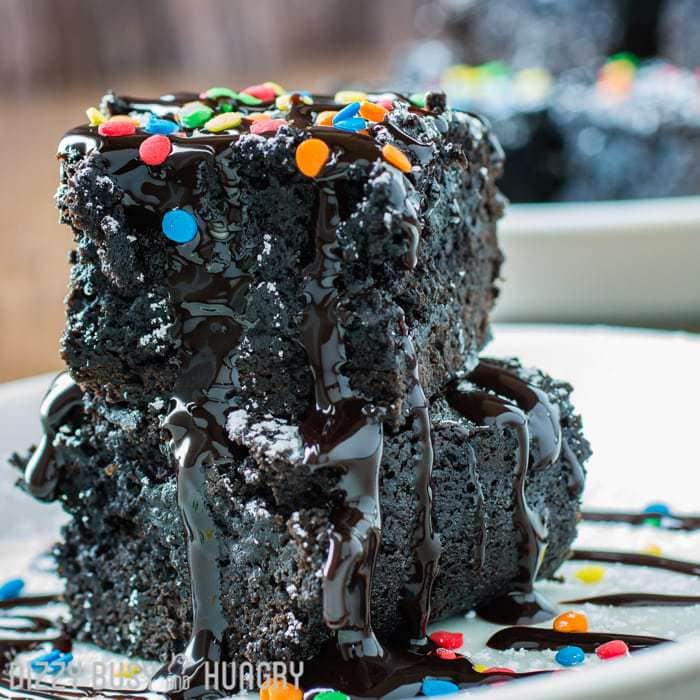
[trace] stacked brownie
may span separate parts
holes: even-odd
[[[28,462],[26,486],[39,497],[59,499],[72,517],[56,550],[75,635],[116,651],[165,659],[203,631],[228,657],[241,660],[312,659],[338,631],[358,630],[357,571],[370,572],[372,629],[383,644],[404,627],[419,628],[417,609],[434,620],[471,609],[533,582],[523,581],[525,516],[538,537],[530,577],[553,575],[573,540],[588,444],[569,400],[570,386],[511,362],[477,363],[487,339],[501,261],[495,230],[504,205],[495,182],[503,170],[502,151],[481,118],[447,108],[443,94],[429,93],[421,106],[395,94],[370,95],[342,92],[328,98],[284,91],[272,82],[237,92],[223,88],[146,100],[108,95],[89,123],[68,133],[60,145],[61,183],[56,201],[75,238],[62,349],[70,377],[62,376],[44,405],[45,440]],[[416,591],[420,580],[433,588],[425,601]],[[199,607],[193,627],[192,596]]]

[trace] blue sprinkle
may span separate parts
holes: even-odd
[[[47,670],[48,674],[54,675],[64,671],[73,660],[73,653],[61,653],[58,658],[54,660],[54,662],[50,663]]]
[[[366,127],[366,123],[364,119],[358,118],[351,118],[340,121],[333,121],[333,126],[338,129],[351,132],[356,132],[361,130]]]
[[[18,597],[22,591],[25,585],[24,580],[19,578],[15,578],[8,580],[0,586],[0,600],[6,600]]]
[[[422,686],[422,693],[426,696],[434,696],[450,694],[459,692],[459,687],[455,684],[449,681],[434,679],[424,679]]]
[[[669,507],[663,503],[652,503],[644,508],[643,513],[648,514],[652,514],[664,516],[669,516],[671,512]]]
[[[563,666],[569,667],[581,664],[585,661],[585,655],[583,650],[577,646],[566,646],[558,650],[555,656],[556,662]]]
[[[59,659],[61,652],[57,650],[52,651],[38,657],[30,662],[30,666],[31,670],[40,673],[45,672],[49,669],[51,664]]]
[[[189,212],[182,209],[173,209],[165,213],[162,220],[162,231],[167,238],[179,244],[186,243],[194,239],[197,232],[197,223],[195,217]]]
[[[332,121],[335,126],[337,122],[348,120],[356,116],[359,111],[361,104],[357,101],[348,104],[339,111],[337,113],[333,118]]]
[[[175,122],[165,119],[158,118],[152,115],[150,115],[148,120],[142,129],[149,134],[164,134],[166,135],[171,134],[179,130],[181,128]]]

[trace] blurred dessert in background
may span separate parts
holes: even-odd
[[[700,192],[700,99],[698,74],[658,59],[640,64],[632,55],[621,55],[612,58],[601,70],[596,81],[581,81],[572,76],[564,76],[559,82],[551,104],[552,121],[558,125],[564,138],[565,169],[564,184],[556,198],[566,200],[627,199],[692,195]]]
[[[498,58],[518,69],[542,66],[558,73],[574,67],[595,66],[617,48],[624,36],[625,3],[614,0],[440,0],[444,11],[446,36],[453,43],[456,59],[470,63],[481,63]]]
[[[503,146],[508,164],[500,187],[512,202],[627,199],[692,195],[700,192],[700,167],[695,165],[700,109],[698,74],[687,67],[696,65],[700,52],[695,47],[692,18],[696,0],[673,3],[664,0],[572,2],[553,0],[436,0],[421,7],[416,23],[419,28],[429,27],[430,38],[415,43],[402,58],[397,72],[405,90],[442,89],[454,107],[486,115]]]

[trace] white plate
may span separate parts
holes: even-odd
[[[503,273],[505,281],[494,318],[505,321],[599,322],[657,326],[660,321],[669,327],[700,327],[700,197],[658,199],[606,202],[528,204],[510,206],[507,215],[499,226],[499,239],[506,255]]]
[[[679,334],[599,328],[500,325],[495,327],[495,339],[487,353],[495,356],[518,355],[525,363],[540,366],[555,376],[570,380],[576,388],[574,399],[596,453],[590,463],[585,503],[589,507],[638,509],[649,501],[666,501],[679,511],[700,511],[700,461],[698,457],[697,398],[700,394],[700,372],[696,369],[700,351],[700,338]],[[587,664],[573,671],[492,688],[487,696],[505,700],[611,700],[627,696],[636,700],[696,700],[700,695],[700,638],[692,637],[680,643],[641,653],[623,661]],[[57,507],[37,504],[11,487],[16,475],[6,468],[0,472],[0,571],[10,574],[24,565],[29,556],[54,539],[63,516]],[[23,448],[38,437],[37,407],[49,377],[44,376],[0,386],[0,451]],[[473,630],[474,621],[457,619],[439,625],[444,628]]]

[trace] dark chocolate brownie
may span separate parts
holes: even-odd
[[[159,410],[115,407],[87,392],[85,396],[85,417],[63,428],[56,442],[56,454],[64,468],[59,484],[60,499],[73,518],[65,530],[65,541],[57,546],[59,570],[66,580],[66,599],[72,612],[70,625],[77,638],[91,640],[108,649],[164,659],[188,637],[191,611],[186,548],[177,510],[174,475],[160,482],[151,475],[169,471],[156,433],[144,430]],[[328,544],[329,516],[336,495],[332,471],[312,473],[303,460],[303,446],[297,426],[283,419],[257,417],[239,409],[229,417],[229,432],[237,450],[234,462],[207,471],[205,499],[222,534],[223,605],[232,623],[227,645],[237,659],[311,659],[330,634],[323,624],[321,585]],[[486,602],[508,588],[517,571],[518,547],[512,522],[514,453],[518,438],[511,427],[485,429],[460,415],[443,395],[436,396],[431,407],[435,460],[433,475],[436,528],[443,538],[443,553],[433,595],[433,619],[458,614]],[[373,620],[382,639],[389,639],[401,622],[398,603],[411,558],[411,524],[415,511],[412,462],[419,448],[413,431],[406,426],[386,434],[380,479],[384,525],[373,593]],[[565,558],[574,536],[581,484],[572,459],[561,457],[551,466],[528,477],[528,502],[547,523],[550,538],[539,577],[550,577]],[[543,391],[560,410],[563,438],[580,464],[588,458],[590,449],[569,399],[571,386],[512,362],[502,363]]]
[[[56,381],[42,406],[46,437],[26,467],[26,485],[37,498],[60,498],[74,518],[58,555],[72,605],[83,606],[74,619],[79,632],[112,647],[160,655],[187,641],[185,653],[155,677],[154,690],[184,676],[200,687],[207,663],[225,658],[310,657],[331,639],[339,687],[360,696],[382,695],[413,677],[440,674],[444,661],[427,641],[428,619],[479,604],[484,617],[522,622],[550,618],[554,609],[533,590],[534,579],[561,562],[572,536],[583,478],[581,436],[563,436],[559,406],[515,369],[476,361],[485,340],[500,262],[494,227],[504,204],[494,182],[502,170],[502,151],[481,118],[449,109],[443,93],[429,93],[419,102],[394,94],[337,93],[333,99],[286,92],[269,82],[239,93],[223,88],[147,101],[108,95],[101,112],[89,109],[90,124],[68,132],[60,147],[62,170],[58,207],[77,237],[63,348],[70,373]],[[439,411],[451,418],[457,413],[498,437],[484,455],[464,444],[454,470],[433,476],[433,464],[450,445]],[[464,528],[479,529],[479,560],[452,527],[458,501],[433,494],[433,484],[454,495],[452,481],[491,469],[506,478],[483,481],[465,512]],[[438,576],[454,591],[453,574],[460,562],[477,570],[457,602],[440,595]],[[447,674],[467,687],[485,681],[463,657]],[[325,684],[328,662],[320,662],[303,679],[311,687]],[[111,589],[123,601],[103,610]],[[376,559],[393,551],[395,570]],[[481,440],[462,425],[462,442]],[[93,557],[98,554],[119,563],[111,569]],[[454,383],[467,376],[481,389]]]
[[[62,343],[65,361],[78,382],[115,402],[167,398],[181,364],[182,343],[168,273],[173,245],[161,232],[161,216],[172,207],[190,205],[202,226],[221,227],[236,246],[209,236],[211,266],[224,266],[229,259],[247,275],[247,287],[236,313],[244,327],[228,361],[236,376],[236,401],[260,411],[295,418],[306,413],[312,394],[311,373],[305,352],[298,340],[298,327],[305,308],[304,273],[314,255],[312,232],[317,211],[315,185],[295,168],[294,153],[305,133],[291,124],[266,137],[201,131],[171,138],[176,145],[165,166],[149,168],[139,161],[138,146],[149,134],[102,138],[94,128],[71,131],[61,144],[62,182],[57,198],[62,220],[72,226],[77,242],[67,304],[68,319]],[[495,238],[495,224],[504,204],[494,182],[502,168],[502,153],[480,119],[453,111],[434,115],[399,101],[384,125],[373,125],[379,144],[396,141],[398,130],[427,144],[414,147],[422,161],[411,181],[391,175],[394,169],[370,160],[381,153],[363,152],[342,183],[344,228],[337,244],[344,264],[335,284],[347,355],[344,371],[355,391],[385,408],[394,419],[404,411],[409,359],[398,341],[406,324],[411,330],[425,389],[432,393],[464,363],[474,366],[476,354],[489,337],[488,314],[495,298],[501,255]],[[406,217],[418,216],[422,229],[416,269],[406,263],[413,242],[406,230]],[[124,109],[122,98],[109,101],[113,111]]]

